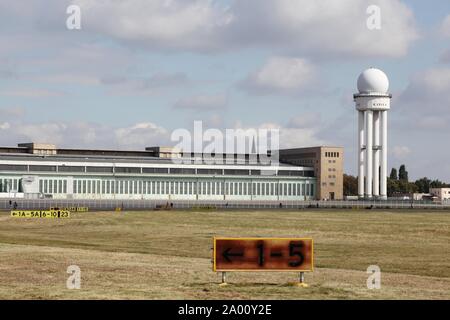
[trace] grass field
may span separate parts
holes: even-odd
[[[174,211],[74,213],[68,220],[28,219],[10,218],[8,212],[0,212],[0,299],[366,299],[450,299],[450,212],[432,212],[401,211],[395,212],[369,211],[314,211]],[[315,271],[305,275],[309,288],[290,287],[286,284],[297,279],[297,273],[233,273],[228,275],[230,286],[220,287],[220,275],[211,271],[211,249],[213,236],[235,236],[312,237],[315,242]],[[366,288],[367,266],[376,264],[382,270],[381,289],[372,291]],[[74,264],[81,268],[81,290],[66,289],[67,267]]]

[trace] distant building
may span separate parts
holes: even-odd
[[[27,143],[12,147],[0,147],[0,198],[20,197],[29,198],[80,199],[137,199],[182,200],[309,200],[317,199],[324,200],[343,199],[343,147],[314,147],[271,151],[267,155],[269,162],[263,161],[257,154],[215,154],[213,159],[225,159],[231,157],[231,162],[209,162],[212,155],[197,153],[182,154],[179,149],[168,147],[150,147],[143,151],[83,149],[63,149],[51,144]],[[278,151],[279,161],[272,156]],[[173,161],[183,156],[183,161]]]
[[[333,147],[321,146],[319,147],[301,148],[280,150],[279,153],[280,162],[283,162],[299,166],[312,166],[317,180],[317,199],[322,200],[343,200],[343,167],[344,149],[341,147]]]
[[[449,201],[450,199],[450,188],[430,188],[430,193],[437,198],[438,201]]]
[[[414,193],[413,196],[413,200],[418,201],[430,201],[437,200],[437,197],[436,197],[429,193]]]
[[[395,200],[404,201],[413,199],[413,194],[411,193],[397,192],[393,192],[391,196],[390,195],[389,200]]]

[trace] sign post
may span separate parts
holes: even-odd
[[[308,286],[304,281],[305,275],[304,277],[304,272],[300,272],[299,277],[299,281],[298,283],[294,283],[294,285],[297,285],[302,287],[306,287]]]
[[[313,240],[309,238],[214,238],[213,255],[213,272],[222,272],[222,285],[226,285],[226,272],[239,271],[264,271],[295,272],[299,272],[299,281],[295,285],[306,287],[304,280],[304,272],[313,272]]]
[[[226,280],[226,272],[222,272],[222,279],[221,286],[223,286],[227,285]]]

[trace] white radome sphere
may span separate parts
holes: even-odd
[[[370,68],[361,73],[358,79],[357,84],[358,89],[359,93],[376,93],[387,94],[389,87],[389,80],[385,73],[378,69],[374,68]]]

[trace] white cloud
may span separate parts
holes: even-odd
[[[6,130],[10,129],[10,124],[7,122],[3,122],[5,123],[0,123],[0,130]]]
[[[156,145],[160,145],[167,141],[168,136],[168,132],[166,129],[149,122],[139,123],[129,127],[121,128],[116,129],[114,132],[117,143],[120,146],[125,146],[129,149],[133,147],[143,147]]]
[[[217,45],[216,41],[219,30],[231,22],[232,17],[225,8],[220,7],[209,0],[155,0],[151,1],[145,0],[125,0],[121,1],[105,0],[100,1],[86,0],[73,1],[82,8],[85,27],[127,42],[133,42],[145,47],[168,49],[209,50]]]
[[[444,20],[442,23],[441,27],[441,31],[444,37],[450,37],[450,15],[448,15]]]
[[[251,1],[237,1],[233,12],[237,15],[236,19],[239,23],[236,29],[236,37],[240,37],[242,43],[249,41],[274,46],[279,46],[295,52],[306,53],[323,56],[390,56],[396,57],[405,55],[411,42],[417,37],[413,14],[411,10],[398,0],[349,0],[345,1],[325,0],[320,1],[298,0],[281,0],[263,1],[253,0]],[[367,28],[366,23],[368,16],[366,12],[368,5],[377,4],[381,10],[381,29],[372,31]]]
[[[279,129],[279,140],[280,148],[293,148],[315,146],[328,144],[326,143],[328,142],[318,137],[318,134],[320,130],[320,126],[303,128],[293,128],[289,126],[285,126],[281,124],[274,122],[270,122],[264,123],[254,126],[245,126],[239,122],[235,122],[235,129],[245,129],[243,130],[254,129],[256,130],[261,129]]]
[[[101,79],[109,77],[126,75],[130,77],[138,77],[140,72],[144,73],[144,79],[146,70],[137,69],[135,65],[140,65],[141,61],[137,55],[127,48],[116,45],[113,49],[103,42],[91,42],[85,35],[70,33],[70,35],[56,32],[59,27],[55,27],[51,32],[38,32],[33,28],[17,31],[13,26],[18,24],[11,23],[5,31],[0,34],[0,77],[32,83],[38,86],[73,84],[87,86],[93,86],[102,84]],[[37,96],[52,95],[41,88],[24,89],[20,88],[6,93],[13,95]],[[35,52],[40,54],[32,55],[22,55],[21,52]],[[154,71],[154,76],[158,73]],[[51,94],[61,94],[57,92]]]
[[[37,142],[49,142],[57,144],[61,144],[64,139],[64,133],[68,133],[68,125],[64,123],[42,123],[38,124],[30,124],[20,125],[14,126],[15,133],[19,136],[25,137]]]
[[[395,146],[391,149],[391,153],[395,158],[400,159],[405,159],[411,154],[411,150],[409,147],[405,146]]]
[[[274,57],[268,60],[260,69],[252,73],[241,83],[241,87],[246,91],[262,95],[276,93],[298,94],[307,89],[316,81],[316,69],[311,63],[304,59],[300,58]]]
[[[159,145],[172,145],[170,138],[171,133],[168,129],[151,122],[144,122],[122,127],[116,127],[87,122],[54,122],[31,123],[20,121],[12,121],[8,122],[0,123],[0,130],[3,132],[0,135],[0,145],[14,145],[21,142],[30,142],[28,141],[51,143],[58,145],[59,147],[82,148],[98,148],[134,150],[143,150],[145,147]],[[284,148],[308,146],[325,144],[327,142],[317,137],[320,127],[296,128],[292,128],[286,127],[277,123],[262,123],[255,126],[244,126],[240,123],[236,123],[234,129],[279,129],[280,137],[280,145]],[[225,128],[221,131],[225,135]]]
[[[200,95],[192,96],[180,99],[174,104],[174,108],[181,109],[203,110],[203,111],[214,110],[222,110],[226,108],[228,101],[227,95],[221,94],[217,94],[215,95]]]
[[[87,122],[53,122],[31,123],[19,121],[12,121],[10,122],[0,123],[0,128],[3,132],[0,136],[0,145],[14,145],[20,142],[25,142],[30,141],[52,143],[61,147],[82,148],[114,148],[131,150],[143,150],[146,146],[166,144],[169,140],[169,134],[166,129],[149,122],[145,123],[140,123],[126,127],[116,127]]]
[[[326,141],[317,137],[318,130],[314,128],[280,128],[280,148],[289,148],[310,147],[314,146],[327,145]]]
[[[389,114],[389,139],[394,147],[389,147],[391,156],[389,162],[391,166],[397,166],[405,162],[411,168],[410,172],[412,177],[426,176],[448,181],[450,179],[448,173],[442,170],[445,161],[448,157],[448,149],[444,147],[447,141],[450,141],[450,68],[440,67],[434,67],[420,71],[412,76],[406,89],[397,97],[393,99],[392,108]]]
[[[419,128],[423,129],[427,132],[443,131],[447,133],[450,126],[450,67],[443,67],[439,68],[432,68],[421,71],[413,75],[408,86],[394,102],[393,112],[402,115],[397,118],[400,123],[407,130]]]
[[[83,16],[83,28],[112,37],[129,45],[133,43],[146,48],[160,50],[182,50],[202,52],[213,51],[229,51],[237,48],[254,47],[266,47],[283,51],[319,54],[325,56],[392,56],[396,57],[405,55],[410,45],[417,37],[413,12],[399,0],[349,0],[345,1],[327,0],[316,1],[304,0],[258,0],[236,1],[227,6],[220,6],[217,1],[203,0],[124,0],[120,1],[108,0],[78,0],[73,3],[81,5]],[[366,25],[367,15],[366,10],[373,3],[381,7],[381,30],[370,31]]]

